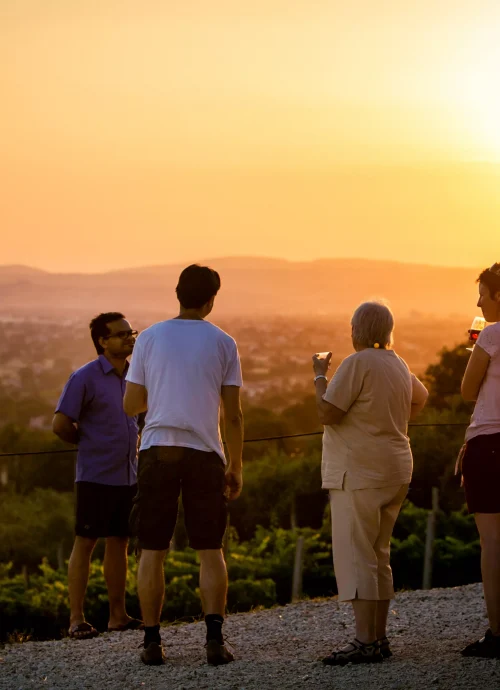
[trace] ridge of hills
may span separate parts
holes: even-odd
[[[320,316],[350,314],[361,301],[375,297],[387,299],[397,316],[426,315],[443,316],[472,314],[477,302],[475,281],[481,269],[439,266],[364,259],[324,259],[302,262],[273,258],[245,257],[223,257],[200,262],[213,267],[221,273],[222,287],[217,300],[217,311],[219,315]],[[167,314],[177,308],[175,289],[179,273],[188,262],[117,270],[98,274],[72,273],[53,273],[26,266],[0,266],[0,310],[4,313],[41,314],[71,312],[80,314],[111,310],[121,310],[128,314],[147,313]]]

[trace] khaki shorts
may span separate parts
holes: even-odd
[[[330,490],[330,500],[332,520],[332,542],[334,567],[339,601],[350,601],[354,599],[373,600],[387,600],[393,598],[394,594],[392,572],[390,565],[390,541],[395,523],[408,490],[409,484],[372,489],[340,490],[334,489]]]

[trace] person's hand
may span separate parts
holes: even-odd
[[[228,469],[225,476],[226,481],[226,485],[225,494],[228,500],[232,501],[239,497],[241,493],[243,485],[242,471],[236,471]]]
[[[325,353],[318,354],[314,354],[312,358],[313,364],[313,369],[316,376],[321,375],[326,375],[329,368],[332,356],[332,352],[327,352],[325,357]]]

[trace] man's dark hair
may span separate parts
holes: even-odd
[[[498,275],[489,269],[484,269],[476,280],[477,283],[483,283],[488,288],[490,296],[493,299],[496,293],[500,291],[500,275]]]
[[[98,355],[103,354],[104,350],[99,343],[99,339],[109,335],[109,330],[107,326],[110,323],[125,318],[123,314],[118,312],[108,312],[106,313],[102,313],[92,319],[89,325],[92,339]]]
[[[176,291],[177,297],[182,307],[186,309],[199,309],[212,299],[217,293],[221,285],[220,276],[216,271],[208,267],[194,264],[184,269],[180,275]]]

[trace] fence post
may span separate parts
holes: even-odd
[[[437,487],[432,487],[432,508],[429,512],[427,522],[427,527],[425,547],[424,562],[423,576],[422,589],[430,589],[432,585],[432,570],[433,552],[435,533],[435,527],[439,506],[439,492]]]
[[[0,490],[5,489],[7,488],[8,482],[8,475],[9,477],[8,468],[8,462],[7,460],[4,462],[0,461]]]
[[[304,547],[304,536],[299,536],[297,540],[292,585],[292,602],[297,601],[300,599],[302,592],[303,563]]]
[[[296,531],[297,527],[297,520],[296,501],[296,497],[295,492],[292,496],[291,500],[290,509],[290,526],[292,531]]]

